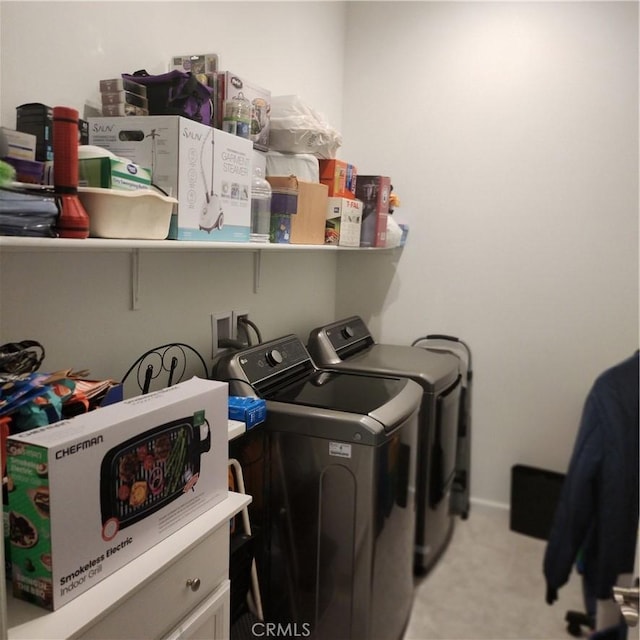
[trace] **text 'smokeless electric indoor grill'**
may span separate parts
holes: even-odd
[[[413,595],[413,534],[415,523],[415,466],[419,407],[422,395],[420,387],[410,380],[394,377],[380,377],[323,371],[315,366],[301,341],[293,334],[224,356],[216,367],[216,377],[229,381],[231,395],[257,395],[267,400],[267,417],[264,425],[268,443],[267,477],[264,483],[269,524],[264,543],[261,583],[264,587],[265,620],[298,624],[299,630],[321,640],[367,640],[371,638],[400,639],[410,614]]]
[[[362,319],[356,315],[315,329],[310,333],[307,348],[317,366],[338,371],[374,375],[407,377],[421,386],[422,397],[419,421],[418,442],[415,550],[414,568],[417,575],[423,575],[428,572],[447,547],[452,533],[454,520],[450,500],[455,475],[459,408],[461,389],[460,360],[454,355],[411,346],[377,344]]]
[[[196,415],[158,426],[134,437],[113,448],[106,453],[101,464],[100,479],[101,508],[104,538],[111,539],[121,529],[141,520],[174,500],[193,487],[199,478],[201,455],[211,449],[211,436],[209,424],[204,420],[203,424],[197,424]]]

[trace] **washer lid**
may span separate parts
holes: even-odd
[[[459,359],[453,354],[411,346],[375,344],[363,351],[352,355],[339,363],[331,366],[342,371],[350,371],[381,375],[401,376],[413,379],[428,391],[437,391],[448,386],[454,382],[459,375],[460,363]],[[322,362],[317,362],[317,366],[323,366]]]
[[[408,379],[369,376],[336,372],[319,371],[307,379],[282,387],[267,395],[267,426],[272,431],[286,431],[316,437],[358,442],[364,445],[375,445],[382,442],[399,428],[403,427],[412,416],[417,416],[422,398],[422,390],[419,385]]]
[[[407,381],[400,378],[378,377],[339,372],[318,371],[310,376],[266,395],[265,399],[274,401],[364,415],[370,414],[386,404],[394,402],[407,385]]]

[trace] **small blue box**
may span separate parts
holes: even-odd
[[[229,419],[236,420],[243,422],[248,430],[261,423],[266,419],[266,404],[265,400],[255,397],[248,397],[230,396],[228,400],[229,411],[228,415]]]

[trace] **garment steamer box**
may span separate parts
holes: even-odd
[[[177,212],[172,217],[169,238],[183,240],[239,242],[250,241],[252,158],[252,142],[192,120],[178,116],[131,116],[113,118],[97,117],[90,119],[90,143],[104,148],[141,166],[151,170],[153,183],[178,200]]]
[[[13,569],[12,578],[14,595],[50,610],[59,608],[227,497],[228,431],[228,384],[221,382],[193,378],[165,389],[110,405],[74,418],[12,436],[8,440],[8,474],[15,489],[9,493],[9,527]]]

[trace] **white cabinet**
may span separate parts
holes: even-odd
[[[31,604],[7,597],[9,640],[56,640],[66,638],[100,639],[169,638],[173,640],[195,638],[220,639],[229,638],[230,617],[229,552],[229,520],[251,501],[250,496],[230,492],[227,499],[158,544],[55,612],[47,612]]]

